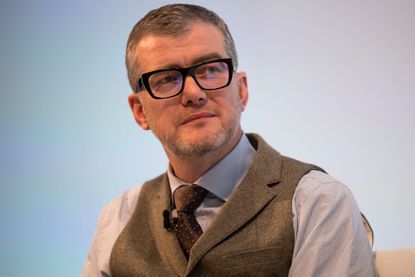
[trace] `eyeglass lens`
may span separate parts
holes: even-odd
[[[202,89],[213,90],[224,86],[227,84],[229,77],[229,70],[226,62],[218,61],[220,62],[215,62],[199,65],[189,71],[190,75],[194,76],[195,80]],[[173,70],[168,70],[154,73],[149,78],[149,84],[153,94],[158,97],[166,97],[177,94],[182,89],[184,77],[181,71],[172,69]]]

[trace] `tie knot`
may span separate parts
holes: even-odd
[[[185,185],[181,186],[175,190],[174,195],[174,199],[176,207],[177,212],[182,212],[191,214],[198,207],[205,197],[208,191],[201,187],[197,185],[193,184],[194,185]]]

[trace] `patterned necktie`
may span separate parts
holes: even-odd
[[[177,217],[177,236],[181,245],[182,249],[188,259],[190,250],[193,245],[200,236],[202,234],[202,230],[195,217],[193,211],[198,207],[205,197],[208,191],[201,187],[197,185],[185,185],[176,189],[174,193],[174,199],[178,216]]]

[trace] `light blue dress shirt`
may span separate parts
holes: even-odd
[[[295,242],[292,263],[289,273],[290,277],[359,276],[376,276],[372,251],[362,221],[359,209],[350,190],[345,186],[325,173],[317,171],[311,171],[302,178],[297,186],[292,201],[293,225],[295,237]],[[207,189],[209,193],[202,203],[195,211],[195,215],[203,230],[208,229],[209,224],[235,189],[241,182],[248,170],[256,152],[244,134],[235,148],[223,159],[194,183]],[[110,276],[109,265],[109,260],[112,248],[119,235],[133,213],[141,187],[139,186],[129,190],[114,200],[102,210],[90,251],[81,276]],[[177,178],[169,167],[167,171],[172,192],[182,185],[190,185]]]

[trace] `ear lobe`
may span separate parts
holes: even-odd
[[[247,76],[245,72],[241,71],[242,72],[238,72],[238,83],[240,99],[241,101],[242,111],[244,111],[248,102],[249,95],[248,88]]]
[[[138,96],[139,95],[135,93],[131,93],[128,97],[129,106],[138,125],[145,130],[149,130],[151,128],[150,127],[147,121],[143,108],[143,106]]]

